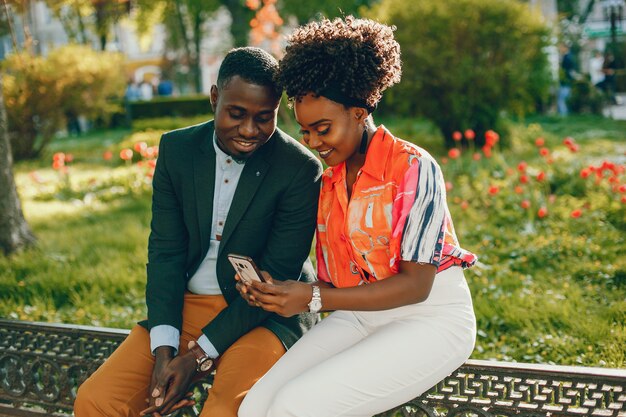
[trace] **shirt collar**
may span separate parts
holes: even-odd
[[[218,146],[217,141],[217,137],[215,132],[213,132],[213,144],[216,155],[216,163],[222,170],[226,170],[232,168],[235,164],[239,164],[243,165],[246,162],[240,162],[236,160],[231,156],[226,153]]]
[[[364,165],[361,169],[362,172],[366,173],[376,179],[382,181],[384,180],[388,158],[388,154],[391,150],[394,138],[384,125],[380,125],[377,129],[369,144]],[[331,183],[334,184],[345,177],[345,162],[342,163],[332,168]]]

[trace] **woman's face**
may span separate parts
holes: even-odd
[[[300,124],[304,142],[313,150],[317,151],[322,159],[330,166],[335,166],[358,155],[358,151],[364,127],[364,120],[367,116],[365,109],[354,107],[347,108],[340,104],[321,96],[318,97],[310,93],[295,102],[294,111],[296,120]]]

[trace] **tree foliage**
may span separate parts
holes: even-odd
[[[48,57],[34,56],[24,53],[10,55],[4,63],[3,70],[7,72],[4,81],[3,92],[7,105],[8,123],[14,156],[19,159],[37,156],[53,137],[56,131],[62,127],[66,118],[81,115],[91,118],[105,118],[118,108],[110,99],[123,96],[125,81],[123,70],[123,59],[121,55],[107,52],[96,52],[86,46],[66,45],[51,52]]]
[[[498,120],[503,111],[521,114],[534,110],[537,102],[546,99],[551,81],[545,49],[548,44],[549,31],[540,17],[529,10],[528,6],[513,0],[425,0],[410,2],[399,0],[384,0],[369,11],[366,15],[397,26],[396,37],[401,46],[403,59],[403,76],[401,84],[386,93],[386,106],[405,115],[423,115],[430,119],[440,128],[449,145],[452,131],[472,129],[477,133],[477,139],[482,138],[485,131],[498,127]]]
[[[370,7],[379,2],[379,0],[320,0],[312,1],[290,0],[283,0],[278,4],[282,14],[286,16],[295,16],[300,24],[305,23],[314,18],[326,17],[331,19],[337,17],[341,17],[347,15],[357,15],[366,8]]]
[[[219,0],[138,0],[135,2],[137,27],[140,33],[146,33],[150,28],[145,22],[161,21],[167,30],[167,48],[175,53],[181,53],[177,60],[190,68],[190,76],[196,92],[202,92],[200,62],[201,44],[207,32],[207,23],[221,4]]]

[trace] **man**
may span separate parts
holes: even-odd
[[[571,94],[573,82],[579,77],[576,71],[576,62],[569,46],[565,44],[561,44],[559,48],[562,55],[562,58],[560,63],[559,80],[559,87],[557,99],[557,110],[559,115],[563,116],[567,116],[569,112],[568,103]]]
[[[215,116],[214,121],[167,133],[162,137],[159,156],[154,176],[151,234],[149,239],[146,298],[149,319],[134,328],[126,340],[101,367],[80,387],[75,404],[75,416],[135,416],[141,414],[164,415],[191,402],[184,396],[192,382],[216,367],[215,379],[201,416],[235,417],[240,403],[248,390],[317,319],[311,314],[284,318],[247,305],[235,289],[234,271],[226,257],[231,252],[252,257],[260,268],[281,279],[313,280],[313,272],[308,257],[315,225],[321,165],[309,151],[275,126],[281,93],[272,80],[278,65],[275,59],[258,48],[240,48],[229,52],[220,67],[217,84],[211,88],[211,102]]]

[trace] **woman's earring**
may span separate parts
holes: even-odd
[[[363,132],[359,149],[359,153],[364,154],[366,153],[368,142],[368,135],[367,128],[365,127]]]

